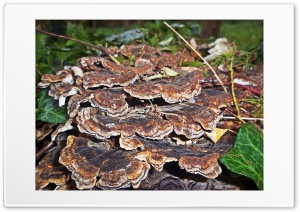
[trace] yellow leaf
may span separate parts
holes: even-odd
[[[228,129],[224,129],[216,128],[213,131],[209,132],[205,132],[206,136],[210,138],[214,143],[217,143],[222,136],[228,131]]]
[[[179,73],[169,68],[165,67],[164,67],[160,70],[162,70],[161,73],[154,75],[151,76],[146,78],[147,81],[160,78],[167,77],[166,75],[171,76],[175,76],[179,74]]]
[[[165,77],[164,75],[160,74],[155,74],[157,75],[153,75],[146,78],[147,81],[151,80]]]
[[[179,73],[167,67],[163,67],[161,70],[165,72],[168,76],[175,76],[179,74]]]

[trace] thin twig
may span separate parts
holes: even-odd
[[[105,48],[101,46],[97,46],[80,40],[72,38],[66,36],[60,35],[53,33],[52,33],[39,29],[36,28],[36,31],[44,34],[56,37],[62,38],[68,40],[72,40],[72,41],[80,43],[84,45],[89,46],[93,48],[98,49],[106,55],[109,56],[109,54],[106,48]]]
[[[36,160],[40,159],[40,157],[44,154],[51,148],[54,146],[54,142],[52,141],[50,141],[46,146],[39,150],[40,151],[36,153]]]
[[[113,62],[114,61],[117,65],[121,66],[120,62],[113,57],[113,56],[109,54],[109,56]]]
[[[230,68],[229,66],[230,71],[231,83],[231,89],[233,101],[237,112],[237,116],[240,117],[241,115],[237,100],[235,95],[234,88],[234,81],[233,77],[234,79],[233,74],[234,76],[233,64],[235,52],[235,47],[234,45],[232,56],[230,63]]]
[[[144,49],[145,47],[145,46],[144,44],[140,52],[138,52],[142,54],[139,56],[139,59],[141,59],[145,53]]]
[[[241,122],[246,123],[240,116],[236,116],[234,113],[229,110],[225,110],[227,111],[233,115],[235,117],[241,121]],[[223,116],[223,118],[224,118],[224,117]]]
[[[227,91],[226,87],[225,87],[220,79],[216,73],[210,65],[198,52],[198,51],[195,50],[183,37],[174,29],[166,22],[163,23],[166,25],[177,35],[193,50],[204,62],[211,70],[214,74],[217,79],[223,88],[225,93],[227,93]]]
[[[43,75],[36,67],[36,72],[38,72],[40,76],[44,76]]]
[[[257,121],[258,120],[262,121],[265,119],[261,118],[257,118],[245,117],[236,117],[226,116],[221,117],[224,119],[233,119],[246,120]],[[244,120],[243,122],[245,123]]]
[[[235,134],[239,134],[238,133],[230,129],[227,130]]]

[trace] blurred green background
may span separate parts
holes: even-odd
[[[128,30],[138,28],[148,30],[153,33],[158,33],[162,35],[169,31],[167,27],[164,25],[162,20],[150,21],[152,20],[76,20],[37,20],[36,25],[44,30],[59,34],[66,35],[90,41],[94,43],[102,43],[108,35],[118,34]],[[263,39],[263,20],[216,20],[206,21],[207,24],[200,20],[188,20],[183,21],[177,20],[167,20],[167,22],[180,32],[186,38],[193,36],[197,37],[204,39],[216,37],[226,37],[231,41],[235,41],[238,48],[245,51],[248,51],[257,46]],[[211,27],[213,32],[215,27],[215,22],[220,22],[216,24],[218,29],[216,34],[213,33],[209,35]],[[203,25],[205,25],[205,29],[203,29]],[[206,33],[202,31],[206,29]]]

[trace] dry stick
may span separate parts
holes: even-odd
[[[224,119],[232,119],[247,120],[255,121],[259,120],[263,121],[265,119],[261,118],[257,118],[245,117],[236,117],[226,116],[221,117]]]
[[[67,40],[71,40],[85,45],[88,46],[92,47],[96,49],[98,49],[105,54],[109,56],[109,54],[106,48],[99,46],[94,45],[83,41],[72,38],[66,36],[60,35],[53,33],[48,32],[40,29],[36,29],[36,31],[44,34],[56,37],[62,38]]]
[[[41,75],[39,76],[43,76],[43,75],[36,67],[36,71]]]
[[[52,147],[54,146],[54,142],[52,141],[50,141],[46,146],[39,150],[40,151],[36,153],[36,160],[37,160],[45,153]]]
[[[234,88],[234,81],[233,76],[234,72],[233,67],[233,63],[235,52],[235,46],[233,49],[233,53],[230,63],[230,68],[229,66],[230,71],[231,83],[231,89],[233,101],[237,112],[237,116],[240,117],[241,115],[237,100],[235,95]]]
[[[236,116],[234,113],[229,110],[225,110],[229,112],[233,115],[233,116],[240,120],[241,122],[246,123],[240,116]],[[223,116],[223,118],[224,118],[224,117]]]
[[[214,74],[217,79],[223,88],[225,93],[227,93],[227,91],[226,87],[225,87],[220,79],[216,73],[210,65],[198,52],[198,51],[195,50],[183,37],[174,29],[166,22],[163,23],[166,25],[177,35],[193,50],[204,62],[211,70]]]
[[[109,53],[109,56],[113,62],[115,62],[117,65],[121,66],[120,62],[111,55]]]
[[[239,134],[238,133],[230,129],[227,130],[235,134]]]
[[[142,58],[145,53],[144,49],[145,47],[145,46],[144,44],[140,52],[138,53],[142,53],[141,54],[139,58],[140,60]]]

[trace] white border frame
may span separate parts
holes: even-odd
[[[24,5],[10,4],[5,6],[4,12],[4,121],[4,204],[8,207],[59,206],[80,207],[91,206],[114,207],[138,207],[142,206],[155,207],[196,207],[200,206],[209,207],[253,206],[258,207],[292,207],[294,203],[294,9],[293,5],[283,4],[278,5],[256,4],[242,4],[147,4],[75,4],[71,5],[63,4],[30,4]],[[80,192],[68,191],[61,192],[35,191],[35,154],[34,150],[35,130],[35,39],[35,19],[200,19],[264,19],[264,60],[265,98],[264,161],[264,191],[122,191],[84,191]],[[17,50],[21,51],[19,55],[16,55]],[[284,107],[284,117],[281,115]]]

